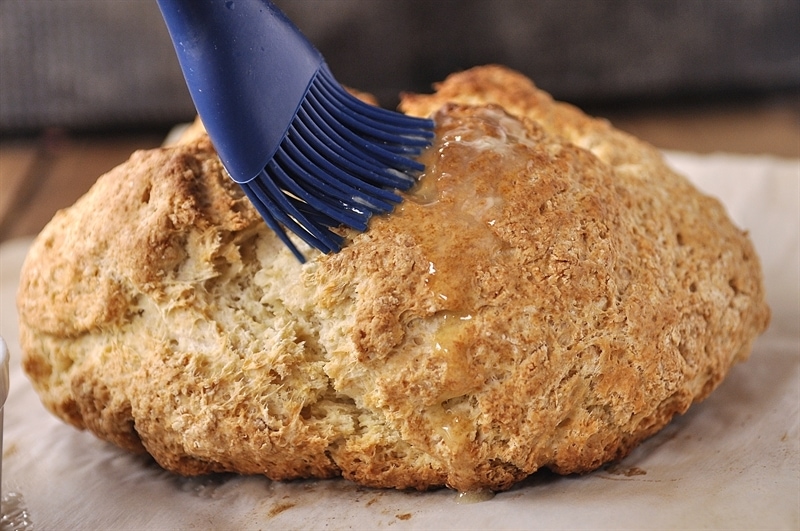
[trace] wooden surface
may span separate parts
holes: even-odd
[[[85,193],[99,176],[127,159],[134,150],[158,147],[164,138],[161,133],[115,135],[111,136],[73,136],[57,132],[48,132],[36,138],[6,139],[0,142],[0,241],[36,235],[59,209],[68,206]],[[698,106],[647,111],[636,110],[605,113],[615,126],[650,142],[660,148],[704,153],[721,152],[800,158],[800,98],[785,98],[778,101],[741,105]]]
[[[38,138],[28,139],[4,140],[0,146],[0,181],[2,188],[0,199],[0,241],[37,234],[58,210],[72,204],[89,189],[99,176],[126,160],[134,150],[158,147],[164,135],[148,134],[123,135],[108,137],[73,137],[60,133],[47,133]]]

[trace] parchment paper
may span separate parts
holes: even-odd
[[[726,380],[704,403],[697,404],[621,462],[581,477],[562,477],[539,472],[510,491],[478,503],[462,503],[454,492],[446,490],[424,493],[365,489],[343,480],[275,482],[259,477],[218,476],[187,479],[168,474],[148,459],[130,455],[60,422],[44,410],[20,367],[15,299],[19,270],[30,240],[9,242],[0,246],[0,331],[12,353],[11,390],[6,406],[2,493],[20,498],[35,529],[433,529],[695,529],[699,528],[800,529],[800,167],[800,160],[723,155],[701,156],[684,153],[666,153],[671,164],[705,191],[722,198],[735,222],[750,231],[762,259],[773,316],[771,329],[757,341],[750,360],[735,367]]]

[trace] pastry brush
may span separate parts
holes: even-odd
[[[397,190],[408,190],[416,181],[415,174],[425,169],[415,158],[433,139],[433,122],[367,104],[346,91],[335,79],[321,54],[280,10],[268,0],[157,0],[172,40],[195,107],[228,174],[239,185],[267,223],[301,262],[305,258],[287,235],[287,229],[324,253],[339,252],[344,238],[330,229],[343,225],[363,232],[372,214],[390,212],[402,199]]]

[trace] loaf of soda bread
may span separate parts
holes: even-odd
[[[421,156],[427,170],[393,213],[373,219],[366,233],[343,232],[348,242],[340,253],[325,256],[299,244],[310,260],[301,265],[277,239],[226,173],[202,129],[197,127],[176,146],[140,152],[101,178],[83,198],[57,214],[36,239],[24,265],[18,297],[24,368],[46,407],[67,422],[131,452],[148,452],[164,468],[185,476],[224,471],[283,479],[342,476],[365,486],[424,489],[445,486],[461,491],[506,489],[542,467],[563,474],[588,472],[622,457],[713,390],[735,363],[745,360],[769,319],[759,262],[747,234],[732,224],[722,205],[667,167],[656,149],[547,95],[522,75],[497,65],[454,73],[427,95],[403,95],[402,111],[436,119],[436,143]]]

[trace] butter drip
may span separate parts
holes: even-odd
[[[443,301],[446,309],[467,315],[479,304],[480,287],[460,269],[469,254],[469,263],[487,266],[495,262],[497,254],[505,249],[506,245],[496,232],[495,227],[504,206],[501,188],[504,182],[495,175],[496,169],[508,165],[526,167],[527,159],[519,150],[530,144],[522,124],[499,109],[488,108],[482,112],[480,126],[476,128],[474,122],[467,124],[444,112],[437,116],[438,127],[436,142],[419,159],[427,166],[417,185],[406,196],[406,200],[398,207],[397,218],[403,218],[406,210],[421,208],[428,211],[425,217],[436,222],[416,233],[420,235],[417,243],[427,258],[427,282],[435,297]]]
[[[487,489],[477,489],[473,490],[459,492],[455,501],[459,504],[472,504],[491,500],[496,496],[494,491]]]
[[[435,142],[420,157],[426,168],[417,185],[405,194],[405,199],[397,208],[385,233],[399,235],[398,241],[414,251],[413,282],[420,282],[414,301],[414,344],[426,351],[417,353],[416,360],[427,368],[425,421],[430,427],[425,449],[446,464],[449,486],[464,491],[459,504],[488,498],[489,494],[469,491],[474,482],[476,463],[481,459],[474,393],[485,384],[476,364],[480,351],[470,330],[480,322],[485,308],[494,304],[500,290],[506,288],[492,281],[508,260],[504,253],[516,252],[503,238],[510,233],[506,198],[518,188],[517,180],[530,174],[531,153],[534,142],[528,127],[499,108],[482,107],[466,112],[449,112],[445,107],[435,118],[437,125]],[[378,218],[375,223],[388,223],[388,218]]]
[[[501,260],[499,256],[509,250],[499,231],[504,215],[504,189],[515,186],[513,180],[528,170],[532,141],[524,125],[498,108],[485,108],[467,121],[446,111],[437,116],[437,135],[435,144],[420,157],[427,168],[399,208],[394,222],[402,222],[406,215],[416,210],[413,219],[423,220],[424,225],[414,232],[424,257],[425,280],[434,307],[441,309],[435,315],[436,324],[429,343],[433,346],[431,354],[446,366],[440,385],[439,404],[431,406],[428,412],[433,435],[432,443],[437,454],[448,464],[451,485],[464,485],[465,479],[473,476],[477,449],[474,409],[469,402],[470,393],[483,383],[474,380],[472,347],[460,339],[464,330],[492,298],[492,293],[486,293],[485,279]],[[459,494],[458,503],[469,503],[491,499],[492,491],[468,491]]]
[[[460,314],[452,312],[444,312],[441,316],[442,321],[437,331],[435,332],[433,340],[434,351],[445,355],[449,355],[456,350],[456,343],[458,335],[464,322],[472,320],[471,314]]]

